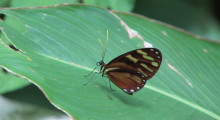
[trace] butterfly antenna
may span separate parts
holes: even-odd
[[[103,53],[102,54],[102,61],[104,58],[104,47],[101,40],[99,38],[98,41],[100,44],[102,48]]]
[[[104,61],[104,59],[105,55],[108,42],[108,31],[107,29],[106,36],[106,42],[105,47],[103,44],[101,40],[99,38],[98,40],[99,42],[102,47],[103,52],[102,55],[102,61]]]

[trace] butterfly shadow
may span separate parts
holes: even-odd
[[[118,89],[114,91],[112,91],[110,87],[106,87],[105,85],[99,84],[101,90],[102,88],[103,90],[109,92],[105,95],[109,94],[107,95],[111,98],[108,98],[114,101],[115,100],[119,100],[126,104],[127,105],[137,107],[147,108],[146,109],[153,107],[151,105],[146,102],[146,100],[140,99],[142,97],[133,95],[128,95],[122,91],[121,91]]]

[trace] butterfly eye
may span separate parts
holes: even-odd
[[[95,64],[98,66],[102,65],[99,63],[102,61],[98,62]]]
[[[102,61],[100,61],[95,64],[98,66],[103,66],[104,64],[104,62]]]

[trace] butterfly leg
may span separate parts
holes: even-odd
[[[108,77],[105,75],[103,76],[101,77]]]
[[[90,75],[95,71],[97,67],[95,67],[90,73],[84,76],[84,77],[88,77]],[[99,72],[94,72],[97,73],[101,73]]]
[[[96,67],[91,71],[93,72],[91,72],[87,75],[83,77],[87,77],[93,73],[100,74],[100,72],[95,72],[93,71],[97,68]],[[84,84],[83,83],[84,86],[88,84],[93,78],[95,74],[93,74],[91,78]]]
[[[113,91],[117,91],[112,88],[110,80],[109,79],[109,83],[110,89]]]
[[[95,74],[93,74],[91,78],[85,83],[82,85],[86,86],[93,78]]]
[[[109,94],[108,92],[108,96],[110,100],[113,100]]]
[[[108,97],[110,100],[113,100],[110,95],[109,93],[110,91],[111,90],[107,89],[106,88]],[[104,76],[102,78],[106,86],[108,86],[107,83],[103,78]],[[113,91],[111,87],[110,87],[112,91]],[[109,82],[110,84],[110,81]]]

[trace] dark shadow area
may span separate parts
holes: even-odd
[[[2,70],[4,74],[8,74],[8,71],[6,69],[2,68]]]
[[[198,16],[200,17],[203,15],[196,15],[199,14],[204,14],[204,15],[208,14],[212,14],[220,21],[220,10],[219,4],[220,6],[220,1],[218,0],[210,0],[212,1],[204,0],[177,0],[179,1],[171,0],[136,0],[135,5],[133,11],[135,13],[143,15],[150,18],[165,22],[166,23],[185,29],[186,28],[187,29],[189,25],[190,27],[193,20],[201,20],[197,18]],[[201,13],[201,11],[206,12],[208,12],[206,13]],[[207,13],[209,12],[211,12],[211,13]]]
[[[31,104],[37,106],[38,106],[49,109],[57,111],[60,111],[53,106],[36,86],[32,84],[33,85],[30,85],[26,87],[19,90],[18,90],[4,94],[2,95],[5,97],[9,99],[11,99],[15,101],[19,101],[19,102]]]
[[[11,45],[8,45],[11,49],[15,51],[19,51],[19,49],[17,49],[14,45],[10,44]]]
[[[1,2],[0,0],[1,4],[0,8],[7,8],[11,6],[11,0],[6,0],[8,1],[4,0],[2,1]],[[1,20],[5,19],[5,15],[0,13],[0,20]]]
[[[151,107],[151,105],[146,102],[146,100],[141,99],[141,97],[140,96],[136,96],[134,92],[134,95],[129,95],[123,92],[124,91],[115,90],[117,91],[112,91],[110,87],[107,87],[101,84],[98,84],[103,91],[107,91],[106,94],[106,96],[108,96],[107,93],[108,92],[110,97],[111,97],[114,102],[114,100],[118,100],[118,99],[124,103],[131,106],[137,107],[141,107],[147,109]]]
[[[219,22],[220,20],[220,6],[219,8],[220,4],[220,1],[218,0],[213,0],[213,5],[212,3],[213,8],[213,12],[215,16],[218,20]]]
[[[79,3],[83,3],[83,0],[78,0]]]
[[[0,20],[2,20],[6,17],[5,16],[4,14],[0,14]]]

